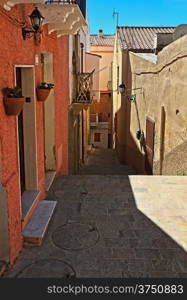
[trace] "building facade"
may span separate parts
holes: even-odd
[[[95,147],[108,149],[113,147],[112,138],[112,75],[113,61],[114,39],[114,35],[105,35],[102,30],[99,30],[98,35],[90,35],[91,47],[91,51],[92,55],[97,55],[100,57],[99,62],[99,70],[95,74],[98,79],[98,83],[95,92],[95,98],[90,110],[91,126],[91,144]]]
[[[69,117],[69,170],[70,174],[78,174],[81,167],[85,162],[86,160],[90,145],[90,138],[89,140],[90,132],[90,127],[89,108],[91,105],[93,98],[92,90],[93,84],[93,70],[89,68],[87,60],[87,54],[89,50],[89,46],[88,39],[89,32],[85,30],[80,30],[78,34],[70,37],[69,66],[70,90]],[[87,20],[87,15],[85,11],[85,16]]]
[[[132,166],[141,174],[174,175],[179,175],[186,174],[186,132],[187,128],[185,114],[186,116],[185,100],[186,88],[184,81],[186,70],[186,59],[185,55],[186,41],[186,25],[181,25],[176,28],[172,27],[163,28],[135,27],[128,27],[118,28],[116,39],[114,57],[114,74],[113,99],[115,127],[114,135],[116,143],[116,148],[121,161]],[[121,94],[119,86],[122,82],[126,85]]]
[[[0,59],[1,63],[0,78],[0,168],[0,208],[1,214],[0,233],[0,260],[12,264],[23,247],[24,237],[23,233],[42,199],[44,198],[55,176],[62,174],[67,175],[69,171],[68,160],[68,112],[70,100],[69,67],[69,35],[77,34],[81,27],[86,27],[86,21],[76,1],[61,1],[62,6],[55,3],[44,4],[39,0],[38,9],[45,19],[41,31],[30,32],[32,28],[28,17],[34,10],[33,1],[22,0],[24,1],[1,1],[0,10],[0,34],[1,50]],[[15,86],[20,87],[25,100],[22,112],[18,115],[8,115],[5,107],[6,97],[2,92],[3,87],[14,88]],[[55,84],[45,102],[40,101],[36,90],[44,82]]]

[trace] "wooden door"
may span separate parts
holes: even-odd
[[[149,118],[147,116],[146,123],[146,146],[145,153],[146,151],[145,160],[145,168],[146,172],[148,175],[152,175],[153,173],[153,167],[154,149],[154,144],[155,126],[155,122]]]
[[[19,114],[18,119],[18,127],[19,145],[19,151],[20,169],[20,177],[21,189],[21,193],[23,193],[24,192],[26,188],[25,187],[25,162],[24,145],[24,137],[23,120],[23,111]],[[22,81],[21,72],[21,68],[16,68],[16,83],[17,87],[22,88]]]
[[[55,105],[54,90],[52,89],[47,99],[43,105],[43,122],[44,130],[45,162],[45,172],[55,171],[56,169],[55,143]],[[53,83],[53,54],[49,53],[41,53],[42,61],[41,69],[42,73],[42,81],[45,82],[49,82]]]

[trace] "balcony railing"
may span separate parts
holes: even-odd
[[[46,0],[45,3],[46,4],[57,4],[72,5],[70,4],[78,5],[82,13],[82,14],[86,20],[86,10],[87,12],[86,5],[86,0]]]
[[[91,104],[93,99],[93,72],[89,73],[79,73],[78,76],[78,86],[76,99],[74,99],[73,103]]]

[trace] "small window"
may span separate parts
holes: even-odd
[[[99,133],[95,133],[94,136],[94,141],[96,142],[100,142],[101,140],[101,134]]]

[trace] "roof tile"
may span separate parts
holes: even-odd
[[[98,35],[92,35],[91,34],[90,39],[91,46],[114,46],[115,36],[116,35],[104,35],[101,37]]]
[[[121,44],[122,49],[128,49],[132,51],[149,52],[153,51],[154,47],[154,40],[157,33],[161,33],[170,34],[174,32],[175,28],[176,27],[131,27],[128,26],[124,27],[118,27],[118,32]]]

